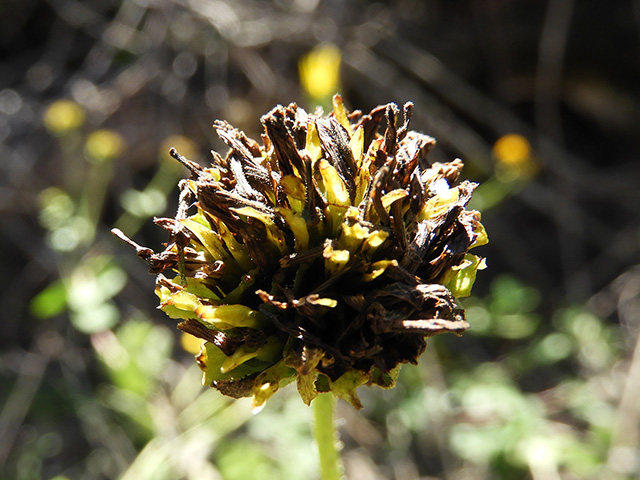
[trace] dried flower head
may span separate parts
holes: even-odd
[[[393,103],[375,108],[368,114],[347,112],[339,96],[335,96],[332,115],[310,114],[296,105],[278,106],[262,118],[262,146],[225,122],[217,121],[213,126],[230,149],[225,158],[214,152],[212,165],[206,169],[172,151],[172,155],[192,171],[191,179],[184,182],[176,219],[161,218],[154,221],[169,232],[169,241],[161,254],[140,246],[115,231],[150,264],[150,272],[156,275],[160,308],[171,317],[181,320],[177,328],[204,340],[197,362],[204,372],[204,383],[231,397],[253,396],[254,410],[259,410],[280,387],[295,380],[302,399],[308,404],[319,392],[330,391],[360,409],[356,388],[363,384],[393,387],[401,363],[416,363],[429,337],[446,331],[459,334],[469,327],[454,297],[468,295],[477,270],[484,267],[484,260],[467,251],[488,241],[478,212],[464,209],[476,185],[466,181],[454,186],[463,165],[460,160],[431,164],[425,159],[435,139],[409,130],[412,103],[404,105],[401,122],[399,108]],[[384,132],[378,132],[386,119]]]

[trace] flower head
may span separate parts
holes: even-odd
[[[394,103],[377,107],[368,114],[347,112],[339,96],[334,97],[332,115],[309,114],[295,104],[276,107],[262,118],[262,146],[228,124],[218,120],[213,126],[231,150],[223,157],[214,152],[212,165],[205,169],[172,151],[172,155],[191,170],[191,178],[184,182],[177,218],[155,220],[170,233],[164,252],[157,253],[136,244],[117,231],[149,263],[151,273],[157,274],[157,293],[162,311],[179,320],[178,328],[205,341],[196,359],[204,373],[204,383],[231,397],[253,396],[256,411],[282,386],[296,380],[300,395],[307,404],[320,392],[331,391],[360,409],[356,388],[363,384],[392,387],[402,363],[416,363],[429,337],[444,332],[461,333],[469,327],[454,297],[467,295],[483,260],[467,251],[488,241],[478,212],[464,209],[476,185],[467,181],[454,185],[463,166],[461,160],[430,164],[425,157],[436,141],[432,138],[408,129],[413,104],[406,104],[401,114]]]

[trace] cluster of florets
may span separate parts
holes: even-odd
[[[483,260],[467,251],[488,241],[478,212],[465,209],[476,184],[465,181],[456,185],[463,162],[429,163],[425,156],[435,144],[434,138],[408,130],[412,104],[405,104],[401,115],[396,104],[381,105],[368,114],[347,112],[337,95],[331,115],[309,114],[295,104],[277,107],[263,117],[262,146],[225,122],[216,122],[214,128],[230,149],[224,158],[214,152],[212,165],[205,169],[172,151],[172,155],[192,171],[191,179],[184,182],[177,218],[155,220],[171,234],[165,250],[159,254],[134,244],[157,278],[157,291],[163,312],[180,320],[179,329],[204,340],[197,361],[204,372],[204,383],[232,397],[253,396],[256,410],[284,384],[294,381],[307,404],[320,392],[332,391],[358,408],[362,406],[354,390],[361,385],[393,386],[400,364],[416,362],[430,336],[444,332],[462,333],[468,326],[454,297],[467,295]]]

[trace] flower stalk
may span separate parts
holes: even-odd
[[[335,397],[330,393],[322,393],[315,398],[312,404],[314,412],[314,427],[315,437],[318,447],[321,475],[321,480],[339,480],[343,478],[342,472],[343,468],[341,463],[339,451],[339,442],[336,428],[334,407],[335,405]]]

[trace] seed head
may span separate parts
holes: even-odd
[[[361,409],[355,388],[365,384],[392,387],[402,363],[416,363],[430,336],[445,332],[461,333],[469,327],[454,297],[468,295],[478,269],[484,268],[484,260],[467,251],[488,241],[478,212],[465,210],[476,184],[466,181],[456,184],[463,165],[460,160],[430,164],[426,158],[436,140],[408,129],[413,104],[404,104],[402,116],[394,103],[377,107],[368,114],[346,111],[339,96],[334,97],[332,115],[310,114],[296,105],[278,106],[262,117],[262,145],[222,120],[213,125],[230,150],[224,157],[214,152],[212,166],[204,168],[171,151],[172,156],[189,168],[192,178],[183,182],[177,218],[161,218],[154,221],[169,232],[169,242],[160,254],[136,244],[119,233],[150,266],[150,272],[156,275],[160,308],[171,317],[181,320],[177,328],[204,340],[196,361],[203,371],[203,382],[231,397],[252,396],[256,411],[281,387],[295,380],[302,399],[308,404],[320,392],[330,391]]]

